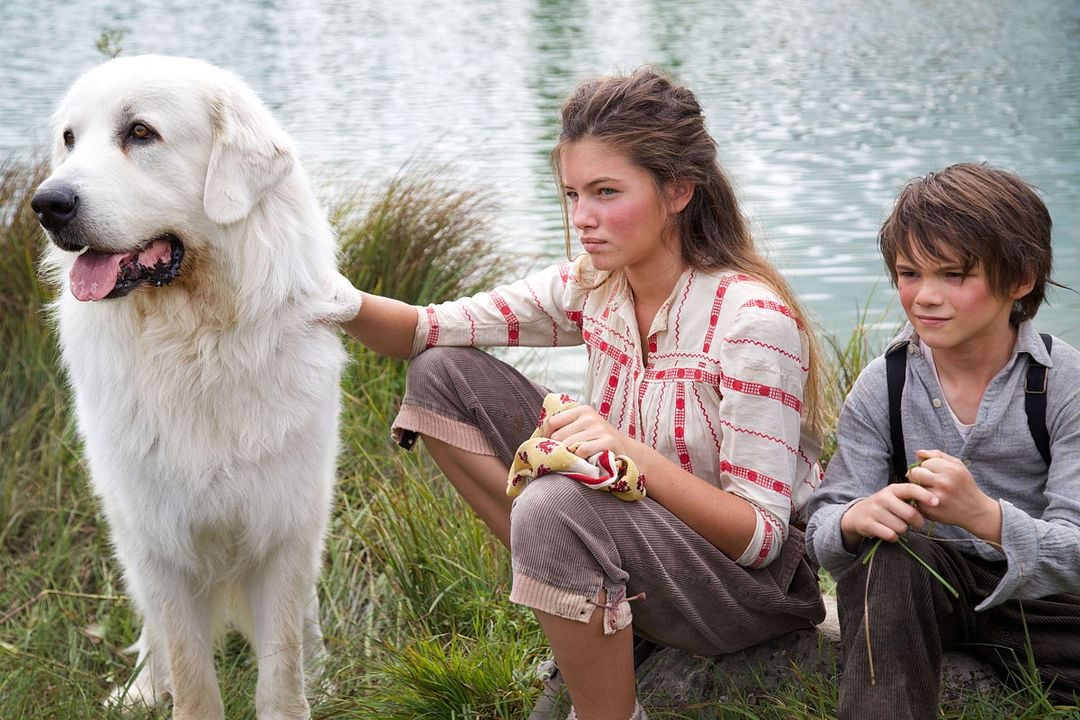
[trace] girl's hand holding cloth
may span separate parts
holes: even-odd
[[[517,497],[528,482],[550,473],[558,473],[580,482],[594,489],[610,492],[620,499],[628,501],[640,500],[646,496],[645,479],[631,459],[608,450],[596,453],[585,459],[574,454],[575,447],[542,435],[544,422],[549,416],[578,405],[567,394],[550,393],[545,398],[537,429],[530,438],[519,446],[510,469],[506,491],[508,496]]]

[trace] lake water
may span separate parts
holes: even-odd
[[[103,59],[94,44],[104,31],[119,31],[122,53],[160,52],[204,58],[236,71],[254,87],[297,141],[309,173],[326,188],[386,180],[412,159],[451,164],[455,181],[489,194],[498,204],[493,231],[526,272],[563,255],[561,217],[547,163],[560,99],[579,78],[649,63],[662,65],[695,90],[762,242],[828,333],[846,338],[863,309],[885,334],[900,318],[876,248],[876,230],[903,181],[954,162],[974,160],[1012,169],[1039,187],[1055,221],[1055,277],[1080,290],[1080,4],[1073,0],[894,0],[883,4],[848,0],[504,0],[314,0],[198,3],[100,0],[7,0],[0,35],[0,157],[43,155],[52,106],[77,74]],[[1058,290],[1039,316],[1041,327],[1080,345],[1080,294]],[[577,349],[550,354],[545,379],[572,388],[582,357]]]

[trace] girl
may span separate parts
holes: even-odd
[[[548,638],[578,718],[585,720],[646,718],[635,696],[633,635],[703,655],[728,653],[821,621],[824,615],[815,572],[803,558],[802,509],[820,478],[819,356],[806,316],[780,274],[757,252],[694,95],[655,70],[585,82],[575,89],[561,109],[561,134],[551,156],[567,222],[577,232],[584,254],[536,275],[473,297],[424,308],[348,289],[361,309],[343,328],[376,352],[413,360],[394,435],[408,448],[418,434],[456,489],[512,553],[512,600],[532,608]],[[606,450],[629,459],[646,480],[647,499],[631,503],[558,473],[532,480],[512,503],[506,492],[508,471],[518,446],[536,429],[546,391],[473,346],[583,344],[589,353],[584,397],[579,404],[544,418],[538,432],[584,459]]]

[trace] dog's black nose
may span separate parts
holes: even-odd
[[[70,221],[76,216],[79,200],[78,196],[69,186],[40,188],[31,199],[31,208],[36,214],[41,225],[46,229],[53,232],[58,232]]]

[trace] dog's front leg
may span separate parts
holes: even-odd
[[[164,572],[151,583],[146,621],[147,629],[162,639],[171,678],[173,706],[173,720],[224,720],[224,710],[214,668],[211,610],[209,588],[193,579],[185,578],[182,573],[174,570],[168,578]]]
[[[316,570],[312,566],[312,549],[285,545],[262,564],[257,573],[249,581],[248,600],[253,626],[253,640],[258,660],[258,678],[256,692],[256,709],[258,720],[307,720],[311,715],[305,694],[304,671],[304,654],[305,634],[310,639],[311,632],[305,633],[305,609],[310,599]]]
[[[329,659],[329,654],[326,649],[321,626],[320,613],[320,605],[317,592],[316,584],[312,583],[308,590],[308,598],[304,610],[304,670],[309,686],[313,680],[319,680],[326,669]]]
[[[125,684],[115,686],[105,701],[107,707],[117,706],[128,710],[128,715],[133,715],[138,708],[148,709],[164,703],[171,695],[171,682],[168,673],[166,656],[160,640],[154,637],[152,629],[144,624],[138,641],[124,652],[138,652],[136,664],[137,673]]]

